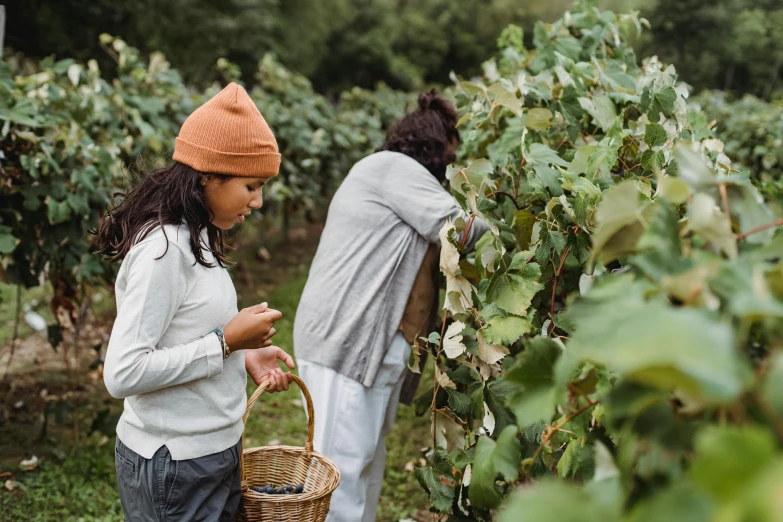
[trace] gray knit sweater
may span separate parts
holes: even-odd
[[[327,220],[296,315],[294,329],[294,349],[297,358],[324,365],[367,386],[371,387],[393,336],[398,329],[409,296],[429,243],[439,244],[439,231],[447,219],[466,218],[464,211],[426,168],[412,158],[400,153],[384,151],[366,157],[354,166],[336,193],[330,205]],[[488,228],[483,221],[476,218],[465,243],[470,249]]]

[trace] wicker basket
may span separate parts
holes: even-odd
[[[294,380],[301,389],[306,400],[308,417],[308,438],[304,448],[287,446],[269,446],[243,449],[241,462],[242,474],[242,501],[237,520],[251,522],[323,522],[326,518],[330,507],[331,493],[339,486],[340,474],[336,465],[327,458],[313,450],[314,426],[314,411],[311,397],[307,388],[300,378],[293,376]],[[273,495],[252,491],[250,487],[262,487],[268,484],[283,485],[304,484],[304,492],[300,494],[282,495]],[[268,381],[261,384],[249,399],[243,421],[246,422],[253,404],[269,385]]]

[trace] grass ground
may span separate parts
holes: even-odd
[[[69,381],[55,371],[14,374],[11,381],[0,389],[3,409],[0,413],[0,485],[6,482],[7,487],[0,492],[0,521],[48,521],[69,522],[122,520],[114,473],[112,428],[123,405],[108,396],[100,380],[84,379],[79,400],[61,425],[57,423],[58,412],[53,408],[46,414],[48,431],[42,430],[47,404],[64,403],[45,399],[54,395],[61,399],[68,394]],[[242,307],[264,301],[283,312],[284,318],[278,323],[275,343],[288,351],[292,351],[292,328],[297,304],[305,283],[315,244],[312,238],[298,243],[281,258],[274,258],[270,264],[260,264],[247,255],[233,273]],[[428,418],[415,416],[412,407],[400,406],[396,427],[387,439],[388,455],[386,475],[377,520],[381,522],[394,522],[408,518],[420,518],[428,499],[416,481],[411,468],[430,439]],[[246,446],[278,444],[302,445],[306,436],[306,421],[299,394],[292,392],[263,395],[251,414],[246,427]],[[18,463],[34,454],[42,461],[35,471],[21,472]],[[7,321],[9,301],[4,294],[4,302],[0,304],[0,321]],[[40,399],[41,386],[46,386],[49,395]],[[21,409],[15,408],[19,401],[26,401]],[[20,410],[30,410],[28,415],[21,415]],[[247,389],[250,393],[254,387],[251,381]]]

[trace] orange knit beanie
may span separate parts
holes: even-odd
[[[281,158],[274,135],[256,106],[244,88],[233,82],[192,113],[183,124],[176,140],[173,160],[189,166],[201,172],[250,177],[272,177],[278,174]]]

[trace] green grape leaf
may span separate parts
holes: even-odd
[[[640,300],[636,284],[620,301],[609,299],[594,300],[589,297],[597,295],[595,286],[580,303],[573,305],[568,316],[575,324],[575,332],[568,345],[569,352],[585,360],[610,367],[618,376],[661,389],[675,389],[709,403],[724,404],[733,400],[747,388],[753,373],[734,349],[734,332],[730,325],[719,321],[703,310],[671,307],[658,300],[647,302]]]
[[[644,231],[640,218],[646,213],[650,213],[649,206],[643,206],[639,199],[640,194],[637,185],[631,180],[622,182],[607,192],[598,207],[595,214],[597,226],[592,238],[593,248],[592,257],[597,258],[602,262],[610,261],[618,256],[633,252],[636,242]]]
[[[608,95],[605,94],[594,97],[593,99],[587,98],[579,98],[579,102],[581,106],[587,113],[591,115],[596,125],[605,131],[608,131],[614,123],[617,117],[617,111],[615,105]]]
[[[488,437],[480,437],[476,445],[474,461],[472,467],[472,476],[468,495],[472,505],[483,508],[496,508],[500,503],[502,498],[495,487],[495,480],[500,476],[508,482],[516,481],[519,471],[518,464],[521,458],[520,448],[516,426],[508,426],[500,434],[496,442]]]
[[[420,484],[427,492],[434,507],[437,511],[444,512],[450,511],[454,498],[455,492],[453,488],[443,483],[442,479],[447,482],[454,480],[450,467],[438,464],[436,466],[416,468],[415,475]]]
[[[707,426],[697,434],[695,442],[696,455],[693,460],[689,473],[690,478],[694,484],[707,491],[711,492],[715,497],[725,501],[741,493],[747,485],[770,461],[774,457],[776,450],[776,441],[769,431],[752,426],[740,427],[724,426],[726,427]]]
[[[486,291],[486,301],[495,303],[498,307],[511,314],[520,315],[525,315],[535,294],[544,287],[538,281],[541,275],[539,265],[534,262],[515,267],[511,267],[507,270],[498,270],[493,274]]]
[[[482,329],[483,334],[487,341],[493,344],[509,345],[515,342],[524,335],[530,333],[532,329],[532,325],[527,318],[510,315],[503,317],[496,317],[488,321]]]
[[[587,176],[589,179],[602,178],[608,178],[612,170],[618,159],[618,151],[622,143],[620,140],[616,140],[612,138],[605,138],[600,142],[595,151],[588,159]]]
[[[513,425],[517,422],[511,410],[506,405],[510,396],[518,390],[518,386],[505,380],[498,380],[487,385],[485,393],[485,401],[489,409],[494,416],[496,433],[504,430],[506,426]]]
[[[530,243],[533,227],[536,221],[535,216],[528,210],[515,210],[512,226],[518,247],[523,251],[528,249]]]
[[[558,165],[564,167],[568,167],[569,163],[561,158],[558,153],[546,145],[541,143],[532,143],[529,147],[529,151],[526,156],[529,162],[534,165]]]
[[[677,95],[675,91],[672,87],[668,86],[659,91],[653,92],[645,89],[642,99],[642,105],[648,107],[647,112],[648,116],[652,122],[658,122],[662,113],[664,117],[670,117],[674,109],[674,104],[677,99]]]
[[[665,164],[665,156],[663,151],[656,151],[649,149],[644,151],[641,161],[642,167],[647,171],[659,173]]]
[[[665,145],[668,139],[666,130],[660,125],[656,123],[646,124],[644,140],[649,147],[659,147]]]
[[[467,395],[450,388],[446,388],[446,390],[448,397],[449,408],[456,414],[462,416],[467,415],[470,410],[470,400]]]
[[[19,243],[19,240],[12,235],[12,228],[0,225],[0,254],[9,254],[13,252],[16,247]]]
[[[553,115],[549,109],[543,108],[534,108],[529,110],[528,110],[525,116],[525,126],[529,129],[537,131],[545,130],[550,126]]]
[[[619,522],[618,512],[621,505],[615,506],[606,506],[586,490],[564,482],[542,481],[528,487],[520,488],[508,504],[507,508],[499,515],[498,522],[512,522],[540,520],[550,520],[560,522],[583,522],[588,521]]]

